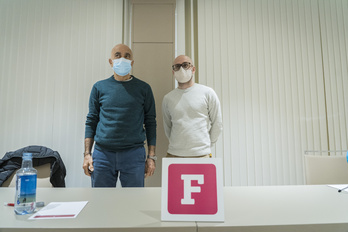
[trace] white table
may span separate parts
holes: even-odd
[[[103,189],[81,188],[39,188],[37,192],[37,200],[47,203],[54,201],[89,201],[76,219],[32,220],[27,220],[28,215],[20,216],[14,214],[13,207],[2,206],[3,202],[13,202],[15,192],[13,188],[0,188],[0,232],[17,231],[28,228],[24,231],[50,231],[92,231],[167,231],[171,232],[190,231],[290,231],[311,231],[315,232],[328,231],[348,231],[348,193],[338,193],[336,189],[325,186],[269,186],[265,187],[224,187],[225,213],[225,223],[191,222],[161,222],[161,188],[139,188],[119,189],[111,188]]]
[[[30,228],[25,232],[33,232],[44,231],[50,232],[57,231],[61,232],[64,228],[64,232],[71,231],[91,231],[95,232],[114,231],[131,231],[152,232],[161,231],[178,232],[182,231],[189,232],[196,232],[196,222],[161,222],[161,192],[160,188],[103,188],[37,188],[37,201],[43,201],[47,204],[54,201],[62,202],[69,201],[89,201],[85,207],[75,219],[27,220],[32,215],[15,215],[13,211],[13,207],[3,206],[3,202],[13,202],[15,192],[14,188],[0,188],[0,232],[17,231],[24,228]]]
[[[229,231],[246,231],[251,232],[256,231],[269,232],[276,231],[289,232],[300,231],[307,232],[311,231],[316,232],[332,232],[337,231],[348,232],[348,192],[338,193],[338,190],[327,186],[314,185],[312,186],[277,186],[255,187],[224,187],[225,223],[214,223],[198,222],[199,231],[212,231],[216,232]]]

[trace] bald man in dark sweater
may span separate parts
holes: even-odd
[[[91,176],[92,187],[115,187],[119,175],[122,187],[144,187],[144,177],[153,175],[155,169],[156,123],[156,114],[154,97],[151,88],[148,84],[129,74],[131,68],[134,62],[132,52],[128,46],[119,43],[112,50],[109,62],[114,71],[114,75],[104,80],[96,82],[92,89],[89,102],[89,112],[87,116],[85,131],[85,147],[83,168],[86,175]],[[144,143],[147,139],[148,151],[148,157],[146,158]],[[93,154],[91,152],[94,141],[95,143]]]

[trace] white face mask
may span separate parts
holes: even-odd
[[[180,83],[186,83],[190,81],[193,75],[192,73],[192,69],[190,69],[186,70],[181,67],[180,70],[174,72],[174,76],[176,80]]]

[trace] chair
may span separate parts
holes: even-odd
[[[306,185],[314,185],[337,184],[348,184],[348,165],[347,161],[346,156],[332,156],[310,155],[304,155],[305,173]]]

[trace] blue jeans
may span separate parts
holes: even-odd
[[[103,151],[95,149],[92,156],[93,160],[94,171],[91,176],[92,187],[116,187],[117,180],[119,174],[119,177],[122,187],[144,187],[145,167],[146,152],[144,147],[137,147],[129,149],[125,150],[121,150],[116,152]]]

